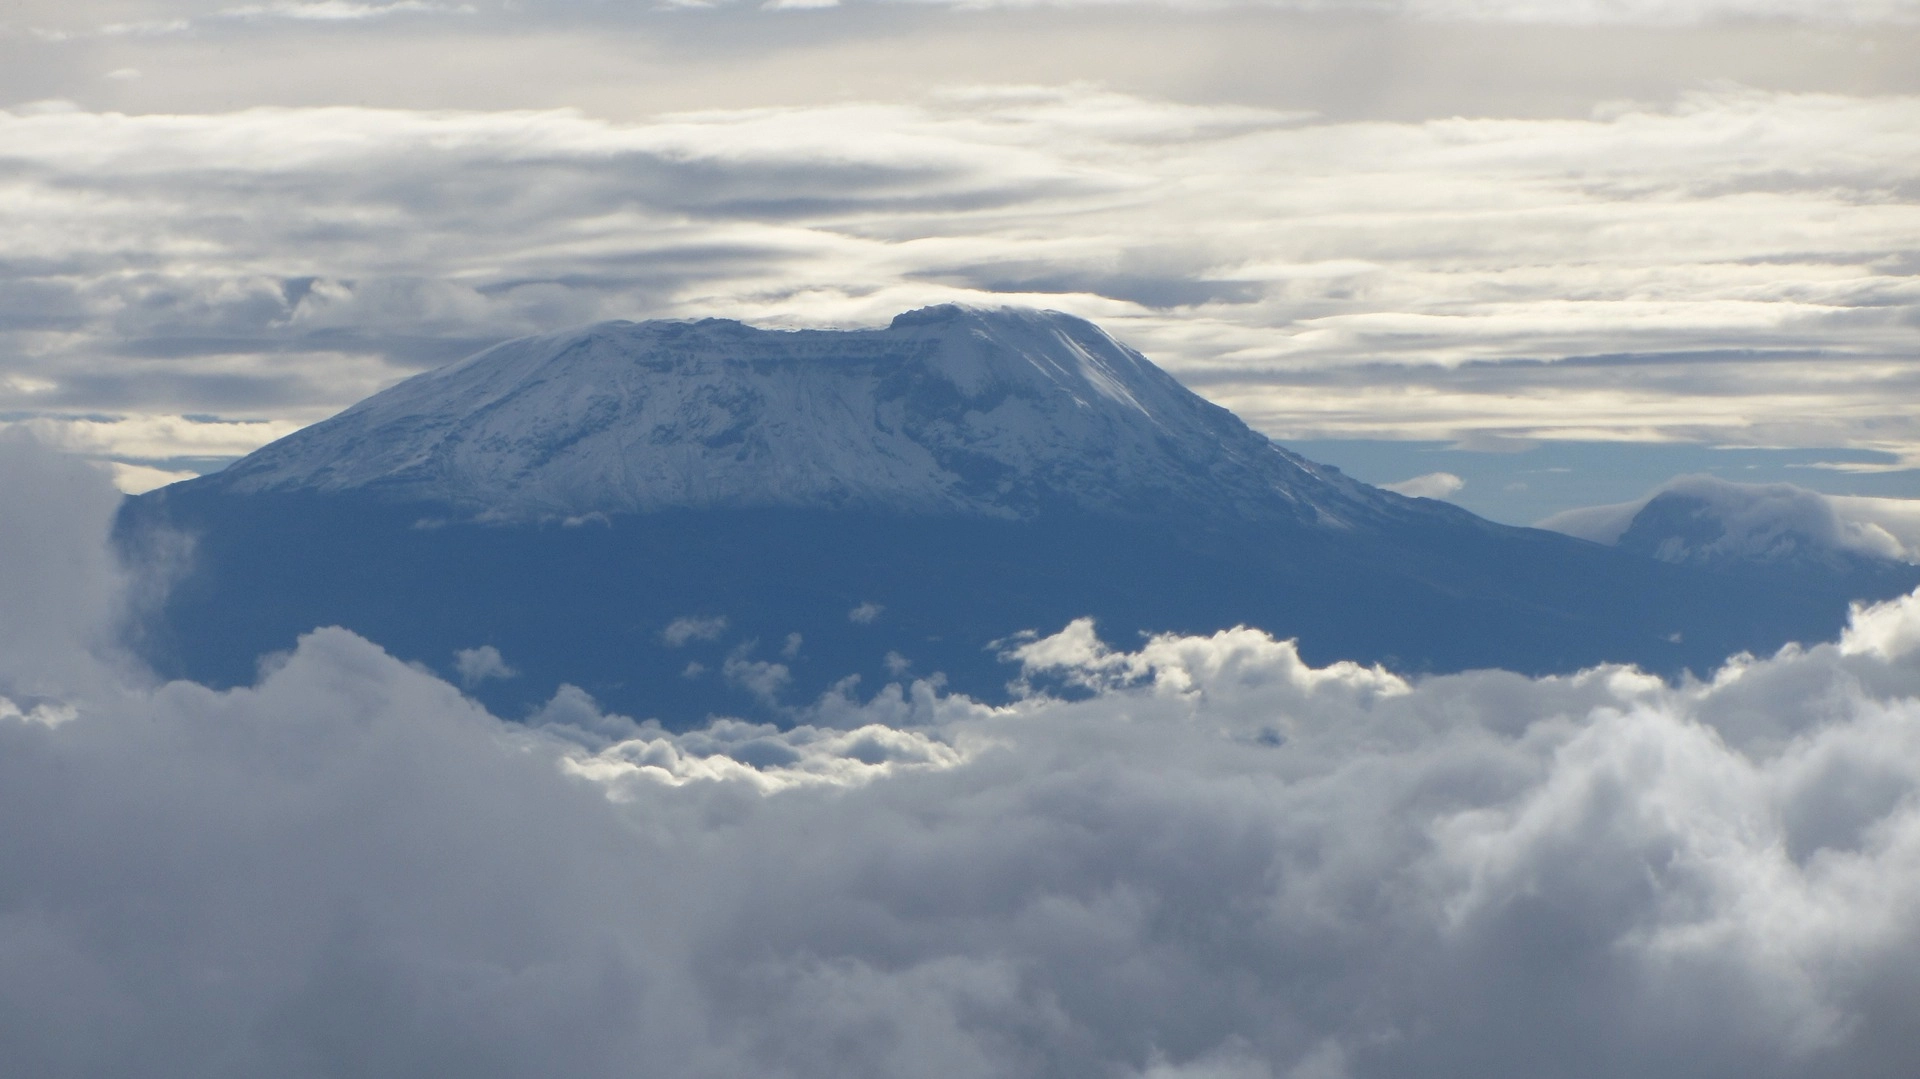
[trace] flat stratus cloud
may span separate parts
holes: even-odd
[[[1245,7],[1307,13],[1440,21],[1584,25],[1615,24],[1667,26],[1731,20],[1778,20],[1829,24],[1903,22],[1920,19],[1920,4],[1912,0],[893,0],[914,5],[981,7],[1164,7],[1193,10]],[[773,13],[835,7],[842,0],[681,0],[611,11],[577,0],[438,2],[434,0],[278,0],[272,3],[235,4],[221,0],[127,0],[58,5],[25,0],[14,24],[60,36],[77,33],[158,35],[192,33],[234,21],[277,19],[340,23],[423,15],[485,15],[536,25],[544,20],[569,18],[630,19],[673,10],[737,7]]]
[[[357,23],[403,16],[476,14],[480,9],[472,4],[434,2],[430,0],[277,0],[271,3],[243,4],[208,2],[136,2],[126,3],[91,3],[44,5],[29,2],[18,6],[5,30],[56,42],[89,37],[120,37],[147,38],[190,34],[252,23],[283,20],[299,23]]]
[[[497,720],[447,684],[340,629],[315,631],[247,688],[156,685],[99,661],[115,589],[103,537],[114,499],[101,473],[16,442],[0,445],[0,541],[30,555],[0,569],[0,957],[0,1070],[23,1075],[631,1074],[716,1075],[1412,1077],[1439,1074],[1906,1076],[1920,1047],[1909,1020],[1920,984],[1920,595],[1859,612],[1842,641],[1733,660],[1710,681],[1673,686],[1621,667],[1538,681],[1496,672],[1409,681],[1374,668],[1306,666],[1290,645],[1244,629],[1113,650],[1085,621],[1019,646],[1010,673],[1079,690],[990,709],[922,682],[823,698],[786,732],[725,719],[681,735],[603,711],[570,689],[523,725]]]
[[[408,373],[507,336],[609,317],[728,315],[768,325],[869,325],[926,302],[1036,303],[1089,316],[1276,436],[1567,437],[1855,447],[1920,460],[1912,334],[1920,303],[1911,251],[1920,245],[1920,99],[1702,90],[1664,107],[1622,105],[1590,119],[1332,123],[1261,107],[1186,105],[1075,86],[953,89],[912,102],[708,111],[619,124],[568,110],[493,112],[262,108],[215,115],[124,115],[45,106],[0,113],[0,217],[10,241],[0,272],[0,412],[139,465],[208,454],[211,434],[235,451],[326,414]]]

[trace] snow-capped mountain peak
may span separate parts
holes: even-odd
[[[1085,320],[1054,312],[943,306],[902,313],[885,330],[762,330],[729,320],[616,322],[512,341],[398,384],[330,419],[264,448],[210,480],[238,494],[275,491],[358,492],[511,519],[699,507],[809,506],[1019,517],[1060,503],[1100,511],[1166,513],[1170,502],[1257,518],[1279,516],[1339,523],[1386,496],[1288,453]]]

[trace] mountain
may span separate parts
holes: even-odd
[[[161,671],[221,684],[248,681],[257,660],[317,624],[344,624],[405,657],[463,677],[494,707],[529,709],[569,681],[618,709],[683,725],[714,711],[776,718],[852,674],[877,684],[937,672],[982,697],[1002,695],[1011,670],[997,659],[995,642],[1091,615],[1109,640],[1248,624],[1298,639],[1309,660],[1355,659],[1419,671],[1495,666],[1536,673],[1619,659],[1669,673],[1837,630],[1851,595],[1825,579],[1725,575],[1542,531],[1495,525],[1448,504],[1375,489],[1282,449],[1087,322],[1059,313],[943,306],[902,314],[885,330],[772,332],[729,321],[614,323],[509,342],[401,383],[213,474],[127,500],[117,535],[133,563],[178,567],[164,599],[136,629],[136,644]]]
[[[1896,566],[1920,561],[1920,502],[1852,496],[1831,496],[1786,483],[1741,484],[1706,475],[1677,477],[1646,497],[1633,502],[1568,510],[1541,522],[1539,526],[1675,563],[1725,569],[1760,566],[1790,568],[1811,572],[1900,572]]]
[[[764,331],[731,321],[616,323],[511,342],[409,380],[246,458],[203,485],[236,494],[349,493],[440,506],[457,515],[520,523],[679,509],[779,507],[1032,519],[1051,506],[1130,515],[1161,515],[1170,508],[1249,519],[1344,521],[1391,504],[1375,490],[1286,452],[1088,323],[1055,314],[939,307],[900,315],[886,331]]]

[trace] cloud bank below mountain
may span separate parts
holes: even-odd
[[[682,735],[604,712],[575,692],[521,725],[492,717],[453,687],[341,630],[317,630],[246,689],[148,684],[98,655],[115,588],[103,551],[107,481],[33,447],[7,446],[7,543],[34,529],[58,540],[0,568],[7,639],[40,641],[0,666],[0,1056],[7,1072],[44,1075],[627,1074],[939,1075],[1390,1076],[1450,1074],[1901,1076],[1920,1047],[1908,1021],[1920,984],[1920,595],[1859,612],[1842,641],[1731,661],[1711,682],[1670,686],[1623,668],[1538,681],[1496,672],[1411,681],[1361,666],[1307,667],[1288,644],[1246,630],[1111,649],[1086,622],[1018,645],[1009,673],[1053,690],[992,710],[923,682],[828,695],[787,731],[724,720]]]

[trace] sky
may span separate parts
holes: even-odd
[[[254,4],[24,1],[8,6],[0,34],[0,420],[116,466],[127,490],[206,470],[418,371],[511,336],[609,318],[729,316],[768,326],[868,326],[929,302],[1025,303],[1083,314],[1267,433],[1372,482],[1414,484],[1499,519],[1526,523],[1575,506],[1629,500],[1684,472],[1793,483],[1838,494],[1920,497],[1920,72],[1920,3],[1775,0],[1440,0],[1368,3],[941,3],[287,2]]]

